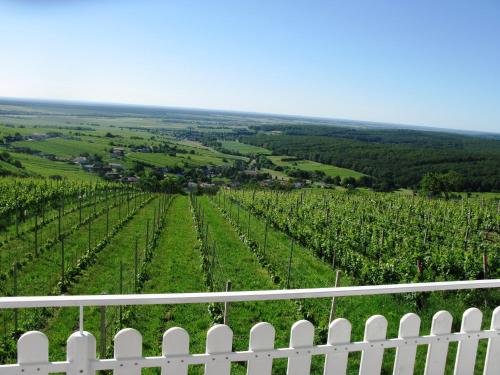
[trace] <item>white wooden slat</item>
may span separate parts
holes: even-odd
[[[262,322],[253,326],[250,332],[249,346],[249,350],[255,352],[255,355],[259,357],[248,361],[247,370],[247,375],[271,375],[273,359],[258,355],[260,350],[269,350],[274,349],[275,335],[275,329],[270,323]]]
[[[419,337],[421,320],[419,316],[413,313],[405,314],[400,321],[398,338],[409,339],[407,342],[409,344],[402,347],[398,347],[396,351],[396,355],[393,372],[393,375],[412,375],[414,372],[414,368],[417,346],[418,345],[412,343],[411,338]]]
[[[94,375],[91,371],[91,361],[96,361],[96,341],[94,336],[90,333],[85,331],[81,332],[77,331],[68,338],[67,345],[67,359],[71,364],[70,370],[67,373],[67,375]]]
[[[48,363],[48,350],[49,344],[47,336],[41,332],[35,331],[29,331],[22,335],[17,342],[17,360],[18,364],[22,365],[37,364]],[[37,374],[42,375],[47,375],[49,372],[36,369],[29,370],[25,369],[22,374],[31,375]]]
[[[484,375],[496,375],[500,374],[500,335],[497,335],[497,337],[489,339],[485,362]],[[492,315],[491,330],[495,330],[500,332],[500,306],[494,310]]]
[[[424,375],[440,375],[444,374],[447,358],[449,344],[446,340],[442,342],[429,345],[427,355]],[[452,322],[453,319],[451,315],[448,311],[440,311],[433,316],[431,328],[431,335],[447,334],[451,332]]]
[[[189,354],[189,334],[183,328],[177,327],[173,327],[166,331],[163,336],[162,351],[162,356],[177,355],[185,355]],[[188,365],[184,363],[173,362],[171,363],[167,363],[162,367],[161,372],[162,375],[187,375],[188,371]]]
[[[385,340],[386,336],[388,322],[384,316],[380,315],[375,315],[368,319],[365,326],[364,341],[367,342],[373,342],[373,346],[369,349],[363,351],[362,354],[359,375],[379,375],[381,371],[384,349],[376,342],[380,340]]]
[[[293,324],[291,330],[290,347],[298,349],[312,346],[314,338],[314,327],[311,322],[305,320],[301,320]],[[298,357],[290,358],[289,357],[287,369],[287,375],[310,375],[311,359],[311,355],[306,354]]]
[[[59,296],[34,296],[0,297],[0,309],[15,308],[88,306],[116,306],[120,305],[179,304],[225,302],[234,302],[313,298],[322,298],[375,295],[418,292],[431,292],[449,290],[500,288],[500,279],[478,280],[414,283],[402,284],[359,286],[302,289],[251,291],[191,293],[108,295],[87,295],[73,296],[69,295]]]
[[[342,318],[338,318],[331,323],[329,327],[327,345],[333,345],[346,344],[350,343],[351,335],[351,323],[347,320]],[[348,352],[338,352],[340,353],[327,354],[325,360],[324,375],[345,375],[347,370]]]
[[[142,335],[136,330],[131,328],[127,328],[119,331],[114,338],[114,359],[138,359],[142,357]],[[116,375],[141,375],[141,370],[139,366],[132,364],[121,366],[113,372]]]
[[[232,350],[232,346],[233,332],[227,325],[219,324],[210,328],[207,334],[206,349],[206,353],[213,354],[230,353]],[[205,365],[205,375],[230,375],[231,363],[227,360],[213,360]]]
[[[474,333],[480,331],[482,320],[482,312],[476,308],[470,308],[464,312],[461,325],[461,332],[466,333],[472,333],[468,337],[466,341],[459,341],[454,371],[454,375],[473,375],[476,361],[477,349],[479,340],[474,338]]]

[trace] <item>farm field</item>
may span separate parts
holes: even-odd
[[[249,154],[262,154],[267,155],[271,154],[271,151],[264,148],[243,143],[236,141],[221,141],[222,147],[227,150],[237,152],[244,155]]]
[[[353,170],[342,168],[331,165],[319,163],[314,161],[306,160],[287,161],[286,159],[294,159],[288,156],[268,156],[269,159],[275,164],[282,167],[296,168],[297,169],[309,172],[319,171],[323,172],[328,176],[334,177],[338,176],[341,178],[347,177],[351,177],[358,178],[364,175],[364,174],[357,172]]]
[[[95,154],[104,153],[109,146],[99,143],[82,142],[81,140],[58,138],[55,138],[42,141],[22,141],[13,143],[13,147],[25,147],[48,154],[52,154],[61,157],[69,158],[78,156],[83,153]]]
[[[37,156],[19,153],[12,153],[11,155],[22,163],[26,172],[43,177],[48,177],[57,175],[72,180],[84,182],[94,182],[98,180],[97,176],[84,172],[80,166],[63,162],[48,160]]]

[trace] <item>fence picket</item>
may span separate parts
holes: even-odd
[[[228,326],[221,324],[217,324],[210,328],[207,334],[206,349],[206,354],[213,354],[228,353],[232,351],[232,346],[233,332]],[[205,365],[205,375],[230,375],[230,371],[231,365],[230,361],[222,359],[214,359]]]
[[[380,315],[376,315],[369,318],[366,323],[365,327],[364,342],[373,342],[370,349],[363,350],[361,360],[359,375],[371,375],[380,374],[381,371],[384,349],[378,346],[377,341],[381,340],[385,340],[388,322],[384,316]]]
[[[350,343],[351,333],[351,324],[347,319],[339,318],[333,321],[329,327],[327,345],[337,345]],[[348,357],[348,352],[340,352],[338,353],[330,354],[326,355],[324,370],[324,375],[342,375],[346,374]]]
[[[182,328],[174,327],[167,330],[163,335],[162,350],[162,356],[184,355],[189,354],[189,334]],[[182,362],[168,363],[162,366],[161,371],[162,375],[187,375],[188,371],[188,365]]]
[[[471,333],[467,341],[459,341],[455,364],[454,375],[470,375],[474,373],[478,343],[479,340],[473,338],[473,334],[481,330],[482,316],[482,312],[476,308],[470,308],[464,312],[461,325],[461,332],[466,333]]]
[[[424,375],[440,375],[444,374],[448,351],[449,343],[446,341],[429,345],[427,355]],[[451,315],[448,311],[440,311],[433,316],[431,328],[431,335],[449,334],[451,331],[453,317]]]
[[[290,347],[298,349],[312,346],[314,337],[314,327],[310,321],[302,320],[295,323],[294,324],[291,329]],[[288,358],[287,375],[310,375],[311,359],[311,355],[306,354],[298,357]]]
[[[410,344],[412,340],[408,340],[408,345],[397,348],[395,361],[393,375],[412,375],[414,372],[414,368],[417,346],[416,344]],[[400,321],[398,338],[410,339],[419,336],[421,320],[419,316],[413,313],[405,314]]]
[[[120,330],[115,336],[114,341],[114,359],[137,359],[142,357],[142,336],[137,330],[130,328]],[[141,375],[141,369],[136,365],[126,365],[114,371],[114,375]]]
[[[495,375],[500,373],[500,335],[497,335],[497,337],[489,339],[485,362],[484,375]],[[492,315],[491,330],[500,331],[500,306],[494,310]]]
[[[29,331],[22,335],[17,342],[18,360],[17,360],[20,365],[48,363],[48,350],[49,344],[47,336],[41,332],[35,331]],[[30,375],[38,374],[41,375],[47,375],[49,371],[43,371],[23,369],[23,374]]]
[[[270,375],[272,371],[272,359],[270,358],[259,356],[258,352],[261,350],[269,350],[274,348],[275,334],[275,329],[271,324],[263,322],[253,326],[250,332],[249,350],[255,352],[256,358],[248,361],[247,371],[247,375]]]
[[[67,359],[71,364],[70,368],[66,375],[93,375],[91,369],[91,361],[96,361],[96,338],[90,333],[85,331],[81,332],[77,331],[70,336],[67,342]]]

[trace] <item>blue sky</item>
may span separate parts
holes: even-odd
[[[409,1],[356,0],[334,1],[282,1],[278,0],[256,1],[186,1],[0,0],[0,96],[95,101],[222,109],[304,115],[423,125],[500,132],[500,1],[421,0]]]

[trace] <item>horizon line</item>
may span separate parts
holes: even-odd
[[[55,103],[72,105],[96,105],[107,106],[124,107],[128,106],[132,107],[156,109],[166,109],[189,110],[209,112],[216,112],[264,116],[285,117],[308,120],[341,121],[350,121],[362,123],[369,125],[384,125],[398,129],[417,130],[413,128],[418,128],[424,131],[441,131],[455,133],[484,134],[485,135],[500,135],[500,132],[467,129],[445,128],[439,126],[389,122],[378,121],[359,119],[330,117],[299,114],[291,114],[271,112],[245,111],[246,110],[227,109],[198,107],[180,106],[123,102],[101,101],[97,101],[85,99],[76,99],[44,98],[22,97],[10,97],[0,96],[0,100],[12,101],[16,101]],[[349,125],[343,124],[338,124],[337,126],[349,127]]]

